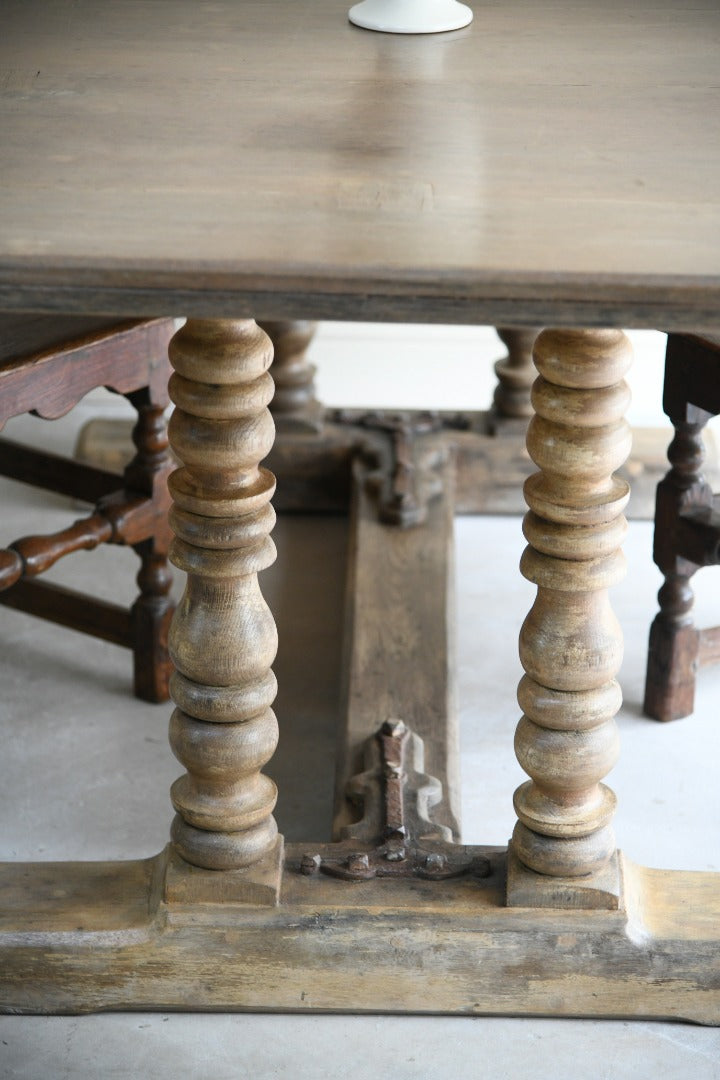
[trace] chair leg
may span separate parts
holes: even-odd
[[[168,698],[168,683],[172,668],[168,652],[168,636],[170,623],[174,610],[174,605],[169,595],[173,580],[167,559],[167,550],[158,551],[155,537],[133,546],[141,561],[141,567],[136,579],[141,592],[131,608],[133,635],[134,679],[134,693],[139,699],[154,703],[165,702]]]
[[[665,579],[658,595],[660,610],[651,626],[644,703],[644,712],[653,719],[667,721],[689,716],[693,711],[696,676],[699,665],[700,633],[694,624],[692,611],[694,596],[690,581],[696,570],[710,561],[702,552],[703,539],[695,522],[713,507],[713,494],[702,474],[704,451],[702,431],[712,414],[688,402],[681,367],[669,350],[666,369],[664,407],[675,427],[675,434],[667,453],[672,468],[657,487],[653,558]]]
[[[668,721],[685,717],[693,713],[696,675],[698,669],[699,635],[692,618],[693,591],[689,584],[689,578],[679,574],[666,576],[665,582],[658,594],[660,609],[651,626],[649,644],[644,703],[644,712],[654,720]]]
[[[167,478],[174,465],[169,449],[163,402],[154,401],[150,387],[126,396],[138,411],[138,420],[133,431],[133,440],[138,452],[125,471],[125,487],[151,497],[153,515],[151,535],[132,545],[142,563],[136,579],[140,592],[131,609],[133,634],[134,674],[134,693],[141,700],[157,703],[168,700],[168,683],[172,667],[168,652],[168,633],[174,607],[170,594],[173,579],[167,558],[171,534],[167,519],[169,500]]]

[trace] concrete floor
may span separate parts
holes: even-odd
[[[0,1078],[205,1078],[349,1078],[535,1078],[720,1078],[720,1031],[678,1024],[480,1018],[134,1014],[66,1018],[0,1017]],[[154,853],[165,843],[171,812],[166,790],[180,769],[166,746],[168,708],[142,705],[129,696],[129,657],[121,650],[0,608],[0,721],[10,737],[3,740],[3,804],[0,858],[11,860],[134,858]],[[658,577],[650,559],[651,525],[634,521],[626,547],[630,574],[613,595],[626,638],[626,659],[621,675],[626,701],[619,719],[624,753],[610,780],[620,799],[616,834],[632,859],[653,866],[720,870],[717,712],[720,705],[720,669],[702,674],[695,716],[667,727],[644,720],[640,712],[647,629],[654,612]],[[275,534],[281,558],[262,580],[280,629],[278,714],[283,736],[271,770],[282,790],[277,817],[288,839],[323,839],[330,819],[334,719],[337,705],[345,530],[343,521],[281,520]],[[457,521],[458,637],[458,693],[463,749],[463,820],[465,841],[504,844],[513,826],[512,790],[523,778],[511,747],[518,712],[513,692],[520,674],[515,638],[534,591],[516,572],[523,543],[517,518],[470,518]],[[0,491],[2,543],[25,533],[61,528],[68,522],[68,502],[5,483]],[[107,549],[69,559],[56,572],[58,581],[89,584],[101,595],[133,596],[134,558],[130,553]],[[27,418],[8,432],[66,444],[87,412],[49,426]],[[707,571],[698,590],[698,619],[705,625],[720,622],[720,571]],[[297,773],[306,777],[301,791],[291,780]]]

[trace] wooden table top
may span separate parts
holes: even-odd
[[[720,5],[714,0],[686,4],[671,0],[475,0],[475,21],[464,30],[438,36],[377,35],[348,25],[344,0],[4,0],[0,54],[0,307],[124,314],[183,314],[627,325],[696,329],[720,328]]]

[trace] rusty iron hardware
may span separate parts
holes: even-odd
[[[333,422],[360,428],[372,435],[381,436],[382,441],[370,438],[363,448],[376,465],[367,482],[378,492],[379,515],[382,522],[405,528],[421,524],[426,519],[428,503],[441,492],[441,485],[434,473],[445,458],[447,450],[438,446],[429,449],[421,444],[422,437],[439,432],[447,426],[446,421],[440,414],[430,411],[419,412],[378,410],[363,412],[342,409],[333,411],[331,418]]]
[[[459,410],[453,411],[380,409],[366,410],[342,408],[327,411],[327,420],[332,423],[391,433],[398,430],[419,436],[444,431],[467,431],[477,429],[485,431],[485,413]]]
[[[446,827],[434,824],[429,817],[430,808],[440,800],[442,792],[439,780],[422,772],[424,754],[423,741],[400,720],[393,719],[385,722],[368,743],[366,756],[370,767],[352,779],[348,793],[363,802],[364,817],[344,830],[345,840],[330,846],[327,854],[307,853],[301,861],[300,872],[308,876],[321,872],[350,881],[363,881],[380,877],[416,877],[432,880],[444,880],[470,874],[483,879],[493,871],[489,859],[451,841],[450,831]]]
[[[426,519],[430,502],[442,492],[442,483],[439,470],[453,451],[452,441],[431,438],[444,432],[475,432],[485,435],[497,434],[500,428],[516,422],[492,413],[472,411],[396,410],[371,410],[333,409],[326,413],[327,421],[366,433],[356,447],[371,464],[372,471],[367,478],[368,485],[377,495],[379,519],[386,524],[407,528],[422,524]]]

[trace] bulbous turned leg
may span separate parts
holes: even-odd
[[[314,379],[317,368],[307,360],[306,353],[317,327],[317,323],[297,320],[263,322],[259,324],[272,340],[274,356],[271,373],[275,384],[275,394],[270,407],[278,433],[290,432],[314,434],[321,430],[324,416],[323,405],[316,399]]]
[[[544,331],[535,342],[534,357],[539,374],[531,395],[536,413],[528,430],[527,449],[540,471],[529,478],[524,489],[530,509],[523,527],[529,544],[522,558],[521,573],[538,587],[537,596],[520,634],[520,654],[525,673],[517,696],[524,714],[518,726],[515,745],[519,762],[531,778],[516,791],[514,802],[518,820],[511,843],[508,903],[512,905],[617,907],[619,890],[615,841],[612,826],[615,804],[614,792],[600,782],[617,760],[618,740],[614,718],[622,699],[615,677],[622,659],[622,637],[606,591],[624,575],[624,561],[620,547],[627,526],[622,513],[629,496],[628,484],[613,475],[629,454],[632,433],[622,417],[630,397],[623,377],[631,362],[631,346],[622,331]]]
[[[171,548],[170,559],[188,575],[186,589],[172,622],[169,651],[177,670],[171,680],[171,695],[177,706],[170,723],[171,747],[188,772],[173,784],[171,796],[177,814],[172,829],[173,851],[189,864],[213,870],[235,870],[259,864],[277,852],[277,828],[272,813],[276,799],[275,784],[260,771],[277,746],[277,723],[271,708],[277,689],[271,667],[277,648],[276,625],[259,589],[257,573],[274,562],[275,549],[269,535],[275,520],[270,502],[275,478],[259,465],[272,446],[274,429],[268,407],[274,388],[268,370],[272,357],[271,341],[253,320],[190,320],[169,345],[174,372],[169,389],[176,406],[169,428],[171,445],[183,466],[169,478],[174,503],[170,521],[176,537]]]

